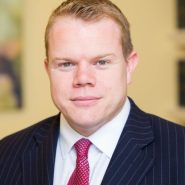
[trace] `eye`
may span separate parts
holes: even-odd
[[[99,60],[99,62],[98,60],[96,64],[99,65],[105,65],[109,62],[105,60]]]
[[[58,66],[61,67],[67,68],[72,66],[72,63],[68,62],[64,62],[66,63],[59,63]]]
[[[109,65],[107,65],[111,62],[108,60],[100,60],[96,61],[95,65],[97,69],[104,69],[108,68]]]
[[[60,62],[62,63],[58,63],[57,66],[58,69],[64,71],[68,71],[73,69],[75,65],[74,63],[70,62]]]

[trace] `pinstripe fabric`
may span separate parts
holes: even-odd
[[[53,175],[56,149],[56,145],[58,136],[59,126],[59,115],[54,117],[49,118],[39,123],[24,130],[7,137],[0,141],[0,185],[53,185]]]
[[[128,119],[125,127],[120,138],[119,142],[113,155],[101,185],[185,185],[185,128],[181,126],[177,125],[153,115],[147,114],[141,111],[134,103],[130,98],[131,104],[131,112]]]
[[[101,185],[185,185],[185,127],[179,126],[155,116],[142,112],[134,103],[130,98],[131,104],[131,111],[128,119],[106,172]],[[0,185],[53,185],[53,176],[55,157],[56,147],[59,129],[59,115],[47,119],[31,127],[7,137],[0,141]]]

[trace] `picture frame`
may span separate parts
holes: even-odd
[[[22,85],[21,81],[22,77],[21,73],[22,65],[21,57],[22,51],[21,43],[22,31],[22,0],[0,0],[0,112],[2,111],[15,109],[19,109],[23,106],[22,97]]]
[[[177,25],[179,29],[185,29],[185,0],[177,0]]]

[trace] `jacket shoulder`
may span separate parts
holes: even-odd
[[[166,158],[170,157],[175,159],[179,157],[179,156],[183,157],[184,163],[185,161],[185,127],[181,125],[167,120],[154,115],[150,115],[149,117],[150,117],[152,124],[156,150],[156,152],[163,154],[163,158],[165,156]]]
[[[159,117],[155,115],[148,114],[151,120],[154,130],[154,131],[159,132],[161,132],[163,134],[168,133],[169,135],[173,133],[179,134],[180,132],[185,138],[185,128],[184,126],[174,122],[172,122],[163,118]]]
[[[47,118],[31,126],[19,131],[8,136],[0,140],[0,152],[1,158],[0,156],[1,160],[3,155],[5,156],[12,152],[22,152],[27,144],[28,144],[31,139],[33,139],[33,135],[38,132],[38,133],[44,131],[48,130],[50,125],[58,116],[54,116]]]

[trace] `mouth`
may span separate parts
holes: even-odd
[[[95,103],[99,103],[98,102],[101,98],[102,97],[87,96],[83,97],[76,97],[71,99],[71,101],[75,104],[73,105],[80,106],[91,106],[97,104]]]

